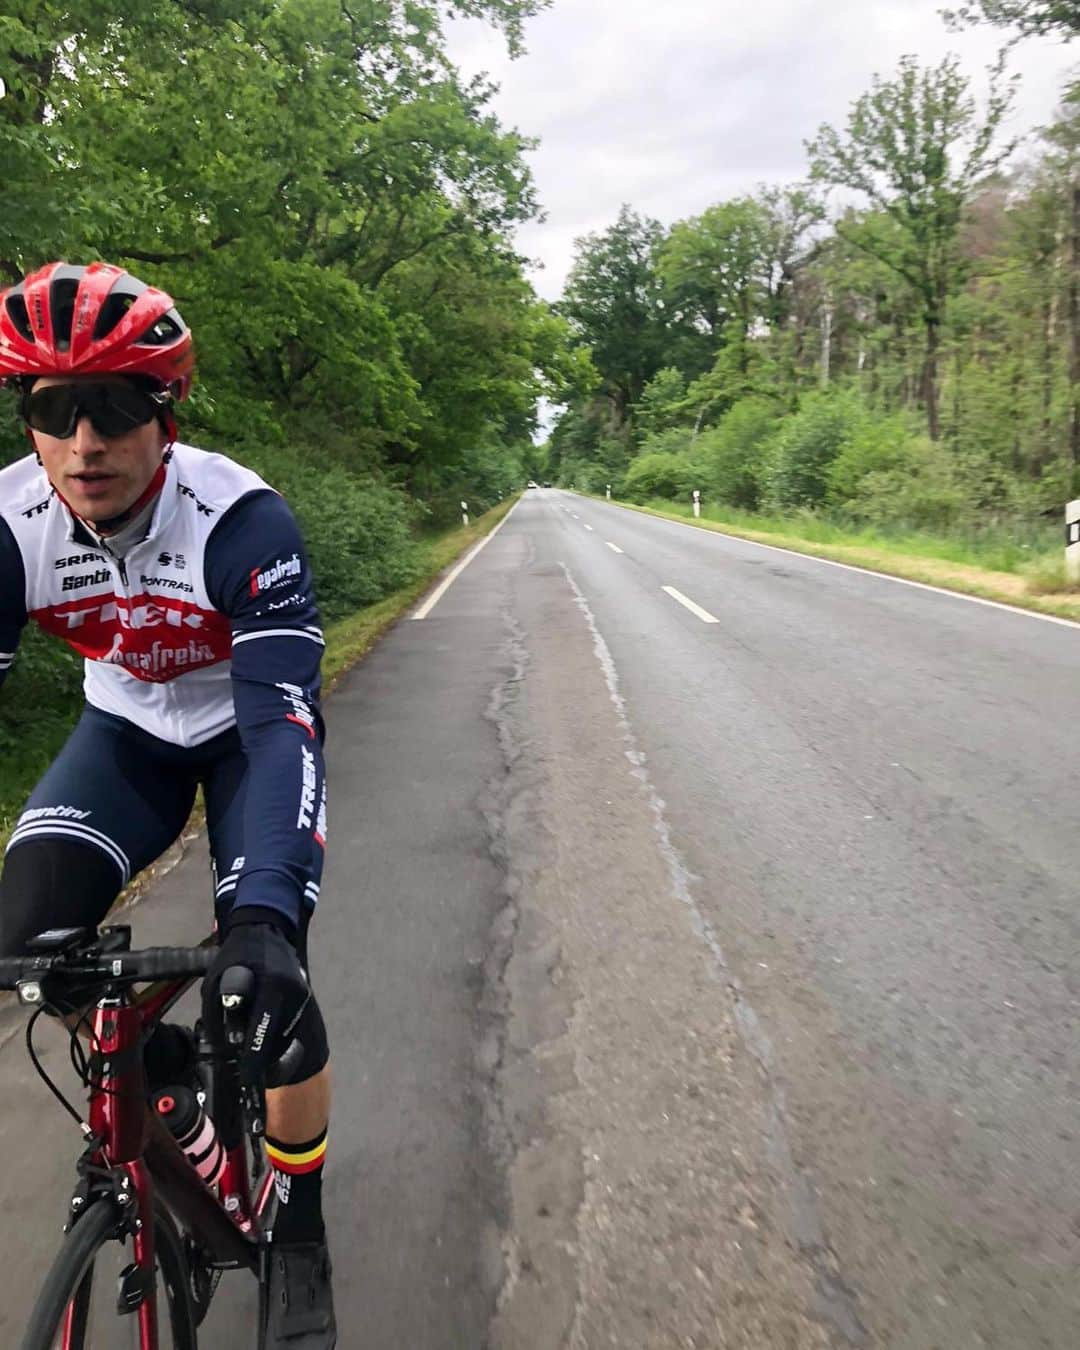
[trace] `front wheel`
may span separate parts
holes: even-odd
[[[133,1260],[129,1243],[116,1240],[116,1217],[112,1202],[102,1199],[94,1202],[69,1232],[40,1293],[21,1343],[21,1350],[141,1350],[138,1313],[120,1314],[117,1309],[119,1271]],[[156,1279],[153,1297],[157,1298],[159,1350],[198,1350],[183,1244],[173,1222],[166,1212],[158,1209],[155,1218]]]

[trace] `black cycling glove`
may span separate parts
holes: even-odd
[[[247,1004],[247,1028],[240,1062],[249,1081],[265,1083],[273,1068],[289,1048],[300,1015],[312,996],[310,985],[291,940],[272,918],[272,911],[240,907],[232,915],[223,941],[203,982],[203,1020],[211,1039],[221,1045],[225,1039],[220,987],[222,975],[233,966],[251,970],[255,983]]]

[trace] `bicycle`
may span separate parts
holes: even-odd
[[[274,1197],[273,1176],[263,1153],[264,1112],[262,1090],[242,1081],[237,1055],[245,1032],[245,1003],[252,990],[252,973],[239,967],[225,973],[221,986],[227,1045],[217,1049],[200,1040],[195,1063],[201,1094],[223,1150],[214,1187],[204,1181],[163,1120],[161,1099],[152,1110],[142,1050],[146,1037],[212,962],[212,939],[197,948],[149,948],[132,952],[128,925],[101,929],[57,929],[34,938],[27,956],[0,959],[0,989],[14,989],[21,1003],[33,1011],[26,1029],[27,1050],[38,1074],[78,1125],[86,1141],[60,1250],[40,1291],[22,1341],[22,1350],[96,1350],[96,1345],[114,1344],[117,1317],[128,1318],[128,1344],[141,1350],[161,1350],[159,1335],[167,1330],[172,1350],[197,1350],[198,1334],[223,1270],[248,1269],[259,1279],[258,1344],[262,1345],[270,1222]],[[46,1011],[65,1018],[71,1035],[71,1061],[90,1094],[84,1119],[44,1069],[34,1045],[34,1027]],[[95,1268],[111,1244],[131,1241],[132,1258],[119,1273],[115,1303],[106,1306],[95,1289]],[[275,1082],[286,1082],[303,1049],[295,1040],[277,1067]],[[92,1005],[92,1011],[72,1015],[61,1010]],[[81,1041],[89,1032],[90,1055]]]

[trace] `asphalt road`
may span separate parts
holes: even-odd
[[[422,621],[402,621],[330,701],[331,862],[314,936],[314,972],[332,1034],[337,1092],[326,1197],[337,1263],[343,1350],[636,1346],[1064,1350],[1080,1341],[1080,1148],[1078,833],[1073,825],[1080,630],[708,534],[560,492],[539,490],[526,499]],[[26,1066],[11,1009],[0,1020],[4,1080],[0,1344],[10,1345],[57,1228],[77,1141]],[[145,942],[199,937],[209,883],[198,841],[136,914]],[[241,1347],[251,1318],[243,1288],[224,1286],[202,1344]]]

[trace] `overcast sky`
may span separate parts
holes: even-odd
[[[824,120],[842,126],[851,102],[869,87],[874,72],[890,75],[905,52],[929,62],[955,51],[981,87],[1002,35],[988,28],[951,35],[938,15],[944,0],[555,0],[553,7],[527,25],[527,54],[511,63],[501,37],[477,22],[455,22],[450,29],[450,53],[465,73],[487,72],[502,86],[495,105],[502,122],[542,141],[530,158],[547,221],[520,231],[520,250],[543,264],[532,276],[540,293],[557,298],[571,261],[575,237],[611,225],[624,201],[668,224],[726,198],[753,190],[757,182],[792,182],[806,175],[804,143]],[[1014,130],[1026,130],[1050,120],[1065,75],[1080,62],[1080,51],[1044,38],[1022,43],[1012,61],[1024,78],[1013,119]]]

